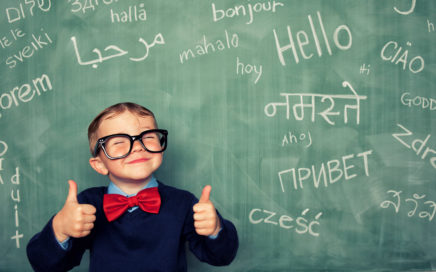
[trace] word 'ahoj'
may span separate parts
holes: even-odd
[[[416,155],[421,157],[422,160],[426,160],[428,155],[430,155],[430,156],[429,160],[434,169],[435,167],[436,169],[436,151],[426,146],[432,134],[428,134],[424,140],[420,139],[414,139],[412,142],[411,139],[403,139],[404,137],[413,136],[413,132],[412,132],[400,124],[396,125],[401,128],[404,132],[402,133],[393,133],[392,136],[397,140],[404,146],[415,151]],[[425,146],[425,151],[424,149]]]
[[[354,95],[335,95],[317,94],[295,93],[281,93],[280,95],[285,97],[286,102],[273,102],[266,105],[264,109],[266,116],[273,117],[277,114],[277,107],[282,106],[286,107],[286,119],[290,120],[290,98],[296,97],[299,101],[293,105],[292,110],[295,120],[300,121],[304,119],[305,113],[305,108],[311,109],[311,121],[315,123],[315,114],[320,115],[329,125],[335,125],[335,122],[330,119],[330,116],[340,116],[340,111],[332,111],[335,107],[335,99],[355,100],[355,104],[345,104],[344,109],[344,123],[348,124],[348,110],[351,109],[356,111],[356,124],[360,124],[360,100],[365,100],[367,96],[359,96],[349,82],[345,81],[341,85],[349,88]],[[327,108],[326,106],[322,112],[315,112],[316,104],[316,98],[320,98],[321,103],[329,102]],[[306,96],[310,98],[310,102],[305,101]]]
[[[239,39],[238,35],[234,32],[231,36],[226,29],[225,31],[225,36],[223,40],[219,39],[214,42],[208,42],[205,35],[203,35],[202,43],[196,45],[193,49],[189,49],[185,50],[179,55],[180,63],[182,64],[187,61],[191,58],[195,58],[197,56],[201,56],[206,55],[217,50],[222,51],[226,49],[237,48],[239,44]]]
[[[225,18],[231,18],[239,16],[249,16],[248,20],[245,24],[249,24],[253,23],[254,13],[266,12],[270,12],[275,13],[277,6],[284,6],[284,4],[280,2],[272,1],[263,2],[263,3],[259,2],[254,4],[252,3],[247,3],[247,8],[243,5],[237,5],[233,7],[229,8],[225,10],[216,8],[215,4],[212,2],[212,9],[213,21],[216,22],[221,20]]]
[[[78,63],[81,65],[92,65],[93,68],[98,68],[98,64],[110,59],[123,56],[129,53],[128,51],[122,49],[115,45],[110,45],[104,48],[104,52],[107,53],[104,57],[99,49],[95,48],[91,51],[97,55],[97,58],[89,61],[82,61],[79,52],[77,44],[76,36],[71,37],[75,51]],[[145,60],[148,57],[150,48],[151,48],[158,44],[160,45],[165,44],[164,38],[160,32],[155,37],[152,43],[146,42],[143,38],[139,38],[139,42],[143,44],[145,48],[145,52],[144,55],[137,58],[131,57],[129,59],[136,62]]]
[[[358,169],[364,169],[365,176],[369,176],[368,156],[372,154],[372,150],[368,150],[355,155],[353,154],[342,156],[341,160],[334,159],[329,161],[326,163],[321,163],[321,165],[318,169],[314,164],[309,168],[304,167],[295,169],[296,168],[287,169],[279,172],[278,175],[282,192],[285,192],[285,184],[290,183],[295,190],[304,189],[304,184],[310,185],[312,180],[313,187],[317,189],[322,185],[327,188],[329,184],[334,184],[343,178],[346,180],[350,180],[362,174],[356,170],[352,170],[356,165],[352,162],[362,161],[363,167],[358,167]],[[325,170],[327,165],[327,171]]]
[[[306,133],[304,133],[304,132],[298,135],[298,133],[294,133],[294,134],[290,131],[289,133],[284,135],[283,138],[282,143],[282,147],[294,144],[294,143],[297,144],[300,142],[309,142],[303,147],[307,148],[312,145],[312,139],[310,131],[309,131]]]
[[[140,3],[138,8],[135,4],[134,6],[129,6],[127,10],[119,11],[121,12],[116,12],[112,9],[110,10],[111,16],[111,22],[113,23],[117,22],[119,23],[120,22],[124,23],[129,22],[146,21],[146,11],[144,8],[144,3]]]
[[[283,53],[291,49],[291,53],[294,58],[295,63],[299,64],[300,58],[297,49],[304,59],[311,59],[315,53],[312,52],[308,53],[306,46],[310,44],[311,42],[307,33],[302,30],[298,31],[295,36],[298,43],[295,43],[294,37],[290,26],[287,26],[287,28],[289,43],[283,46],[280,42],[276,29],[273,29],[278,56],[281,64],[285,67],[286,63]],[[352,44],[352,35],[350,30],[347,25],[340,25],[335,30],[333,34],[333,40],[336,47],[341,50],[347,50],[351,48]],[[321,47],[319,34],[315,28],[311,15],[308,15],[308,18],[313,38],[318,56],[321,57],[323,53],[323,49]],[[328,37],[324,27],[323,21],[320,12],[317,12],[319,27],[324,41],[324,45],[329,55],[332,55],[332,51]],[[340,42],[339,36],[341,32],[344,32],[348,41],[344,42],[342,38]]]

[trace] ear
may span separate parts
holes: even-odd
[[[89,159],[89,162],[91,166],[94,170],[100,174],[104,175],[108,175],[109,173],[109,172],[104,163],[99,157],[93,157]]]

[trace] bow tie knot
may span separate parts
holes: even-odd
[[[139,206],[139,202],[137,197],[136,196],[132,196],[132,197],[127,198],[128,202],[128,206],[129,208],[137,206]]]
[[[157,187],[151,187],[153,188],[148,188],[141,191],[135,196],[130,197],[126,197],[118,194],[105,194],[103,200],[103,209],[108,220],[110,222],[115,220],[119,217],[129,208],[133,207],[138,206],[144,211],[149,213],[158,214],[160,208],[161,202],[161,198]]]

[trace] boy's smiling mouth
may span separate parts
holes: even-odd
[[[139,159],[135,159],[133,160],[128,162],[128,164],[134,164],[139,163],[146,162],[150,160],[149,158],[137,158]]]

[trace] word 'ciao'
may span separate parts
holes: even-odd
[[[319,115],[330,125],[335,125],[335,122],[330,119],[330,116],[340,116],[340,111],[332,111],[335,107],[335,99],[355,100],[355,104],[345,104],[344,109],[344,123],[348,124],[348,110],[356,110],[356,124],[360,124],[360,100],[365,100],[367,96],[359,96],[349,82],[344,81],[342,85],[349,88],[354,95],[335,95],[317,94],[295,93],[280,93],[281,96],[285,97],[285,102],[273,102],[266,105],[264,109],[266,116],[273,117],[277,114],[277,107],[286,107],[286,119],[290,120],[290,98],[294,97],[298,100],[292,108],[293,115],[297,121],[303,120],[305,115],[305,108],[311,109],[311,121],[315,123],[315,118],[316,98],[320,98],[321,103],[328,103],[328,106],[322,111],[316,113]],[[305,102],[305,98],[310,98],[310,102]]]
[[[81,65],[92,65],[93,68],[98,68],[98,64],[99,64],[110,59],[123,56],[129,53],[128,51],[122,49],[115,45],[110,45],[104,48],[104,53],[110,53],[104,56],[99,49],[95,48],[91,51],[97,55],[97,58],[89,61],[82,61],[82,58],[80,56],[77,43],[75,35],[70,39],[73,43],[74,48],[78,63]],[[142,56],[138,57],[130,57],[129,59],[136,62],[143,61],[148,57],[150,48],[154,47],[156,45],[161,45],[165,44],[164,38],[161,33],[158,33],[150,44],[143,39],[144,38],[139,38],[138,42],[143,44],[145,48],[145,52]]]
[[[250,211],[249,216],[249,220],[251,224],[260,224],[260,223],[276,225],[284,229],[290,229],[294,228],[295,232],[301,235],[307,233],[312,236],[318,237],[319,233],[314,230],[314,226],[319,226],[320,224],[319,220],[322,215],[322,212],[320,212],[315,216],[313,220],[309,221],[309,220],[305,218],[308,214],[310,210],[306,208],[295,220],[290,216],[286,215],[282,215],[277,219],[277,213],[263,209],[255,208]]]
[[[311,59],[315,53],[312,52],[308,53],[306,46],[310,44],[310,40],[308,34],[302,30],[296,33],[297,46],[294,41],[294,37],[290,26],[287,26],[287,31],[289,43],[283,46],[280,42],[276,29],[273,30],[277,52],[280,62],[284,67],[286,63],[283,53],[286,51],[291,50],[292,55],[294,58],[295,63],[299,63],[300,59],[297,48],[303,59]],[[336,47],[341,50],[347,50],[351,48],[352,44],[352,35],[350,30],[347,25],[340,25],[335,30],[333,34],[333,41]],[[323,53],[323,50],[321,46],[319,34],[316,30],[311,15],[308,15],[309,24],[311,29],[311,32],[318,56],[321,57]],[[328,37],[324,27],[323,21],[319,10],[317,13],[319,25],[322,35],[324,41],[324,45],[329,55],[332,55],[332,51]],[[343,42],[344,39],[339,39],[340,32],[345,32],[347,39],[346,43]]]
[[[416,56],[412,58],[409,63],[408,55],[409,51],[406,49],[401,53],[403,49],[401,46],[398,46],[398,43],[394,41],[388,41],[384,46],[381,51],[381,58],[385,61],[389,61],[396,64],[402,63],[403,70],[405,70],[408,63],[408,69],[413,73],[419,73],[424,69],[425,65],[424,59],[420,56]],[[407,42],[407,46],[411,46],[411,42]]]
[[[216,8],[215,4],[212,2],[212,13],[214,22],[220,21],[226,17],[231,18],[239,16],[249,16],[248,20],[245,24],[249,24],[253,23],[254,13],[266,12],[270,12],[275,13],[277,6],[284,6],[284,4],[280,2],[272,1],[268,1],[263,3],[259,2],[254,4],[251,3],[247,3],[247,8],[243,5],[239,5],[229,8],[225,10]]]
[[[343,178],[346,180],[350,180],[362,174],[355,170],[352,172],[356,165],[351,163],[350,160],[356,160],[361,161],[364,171],[365,176],[369,176],[368,156],[372,154],[372,150],[368,150],[355,155],[353,154],[342,156],[341,160],[334,159],[327,162],[326,164],[322,162],[317,174],[316,165],[312,165],[310,169],[305,167],[294,169],[296,168],[287,169],[279,172],[278,175],[282,192],[285,192],[285,184],[290,183],[294,190],[303,189],[305,183],[309,184],[311,177],[313,181],[313,187],[317,189],[322,185],[327,188],[329,184],[334,184]],[[326,165],[327,165],[328,176],[326,172]]]

